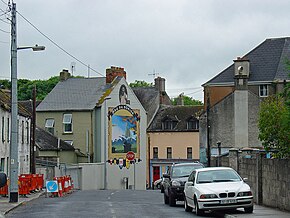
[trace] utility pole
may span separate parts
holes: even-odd
[[[33,100],[32,113],[31,133],[31,138],[30,155],[30,171],[33,175],[34,174],[36,173],[35,164],[35,154],[34,150],[35,146],[35,141],[36,135],[35,137],[36,125],[36,84],[33,89],[32,96]]]
[[[12,8],[11,12],[12,16],[11,21],[11,81],[12,85],[11,92],[11,132],[10,151],[9,180],[10,178],[9,191],[9,202],[18,202],[18,124],[17,120],[18,112],[17,87],[17,47],[16,16],[16,3],[12,3]]]

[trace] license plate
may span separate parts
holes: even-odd
[[[238,202],[235,200],[237,199],[228,199],[226,200],[221,200],[221,204],[230,204]]]

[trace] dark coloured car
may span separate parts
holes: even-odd
[[[164,179],[163,183],[164,191],[164,202],[165,204],[169,204],[170,206],[174,206],[176,205],[176,201],[183,201],[184,199],[184,185],[192,171],[196,169],[203,168],[204,168],[203,164],[202,164],[198,162],[192,162],[190,163],[183,163],[173,164],[169,173],[163,174]]]

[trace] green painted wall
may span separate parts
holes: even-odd
[[[65,112],[37,112],[37,117],[36,121],[37,125],[38,126],[44,129],[45,129],[45,120],[48,118],[52,118],[56,121],[55,122],[54,136],[59,137],[63,140],[72,140],[73,142],[73,146],[76,148],[80,149],[81,152],[85,154],[87,153],[86,148],[86,131],[89,130],[89,152],[92,157],[93,153],[93,134],[92,136],[93,130],[92,122],[93,116],[93,112],[89,111],[69,111]],[[62,122],[64,113],[72,113],[73,131],[72,133],[63,133],[63,124]]]

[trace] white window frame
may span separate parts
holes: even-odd
[[[45,122],[45,128],[54,128],[54,126],[55,120],[52,118],[47,118]],[[49,121],[52,121],[50,124]]]
[[[259,96],[262,97],[268,97],[268,91],[269,93],[268,85],[264,84],[263,85],[259,85]]]
[[[71,133],[73,132],[72,119],[72,114],[70,113],[66,113],[68,114],[63,114],[63,132],[66,133]],[[66,125],[71,125],[71,131],[66,131]]]

